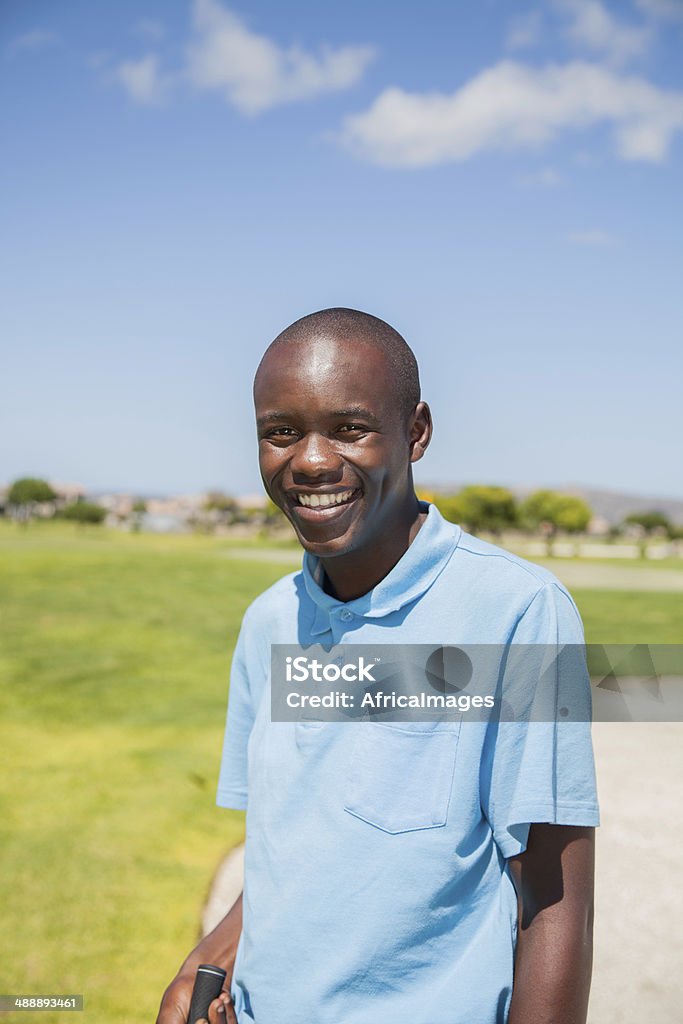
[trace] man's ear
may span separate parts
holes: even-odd
[[[418,462],[422,457],[431,440],[433,427],[430,408],[426,402],[419,402],[411,416],[410,433],[410,463]]]

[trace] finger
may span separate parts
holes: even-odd
[[[236,1013],[234,1007],[234,1005],[231,1001],[227,1009],[226,1016],[227,1020],[227,1024],[238,1024]]]
[[[230,992],[221,993],[226,997],[225,1002],[225,1018],[219,1018],[220,1024],[238,1024],[234,1004]]]
[[[209,1006],[208,1024],[226,1024],[228,1010],[232,1005],[230,994],[224,990],[219,995]]]

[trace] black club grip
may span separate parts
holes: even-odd
[[[194,1024],[198,1020],[204,1018],[208,1019],[208,1009],[210,1004],[222,991],[227,972],[219,967],[209,964],[203,964],[198,967],[195,979],[188,1018],[188,1024]]]

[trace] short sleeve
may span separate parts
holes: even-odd
[[[488,722],[481,763],[480,788],[482,809],[491,826],[496,843],[505,859],[525,851],[531,822],[597,827],[599,817],[591,736],[590,687],[583,646],[583,629],[578,612],[568,593],[557,583],[548,583],[536,595],[518,622],[510,643],[510,664],[517,664],[516,679],[507,697],[520,720],[506,720],[499,714]]]
[[[236,809],[246,809],[248,789],[248,744],[254,720],[254,712],[249,683],[249,674],[247,662],[247,624],[245,616],[236,645],[231,665],[228,707],[216,802],[219,806]]]

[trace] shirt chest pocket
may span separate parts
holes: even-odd
[[[446,824],[456,761],[460,721],[445,723],[361,723],[350,727],[357,733],[352,747],[352,758],[346,785],[344,808],[347,812],[390,834],[441,827]]]

